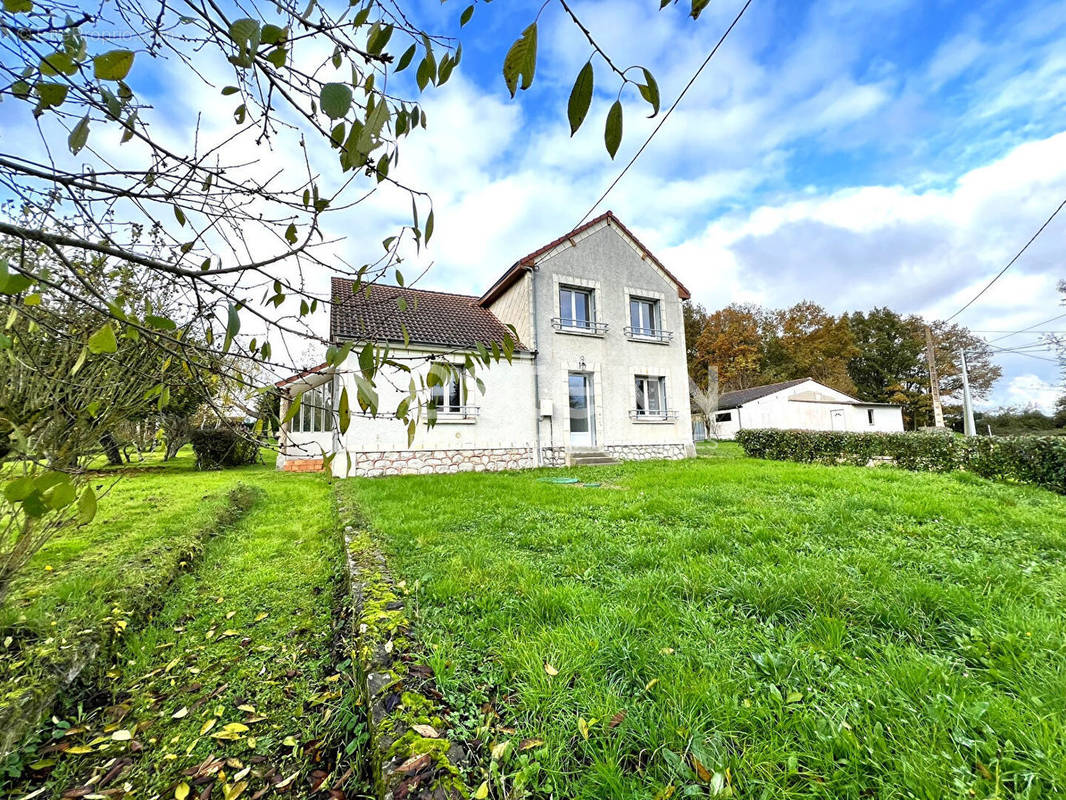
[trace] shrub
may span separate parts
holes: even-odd
[[[912,470],[944,472],[961,469],[989,478],[1034,484],[1061,493],[1066,493],[1066,442],[1060,437],[1021,436],[1017,437],[963,437],[930,433],[865,433],[763,429],[746,429],[738,432],[736,438],[748,455],[762,458],[828,464],[865,465],[876,459],[890,459],[899,467]]]
[[[216,469],[255,463],[258,458],[259,442],[246,432],[227,427],[210,429],[198,429],[191,432],[190,439],[197,458],[196,465],[198,469]]]

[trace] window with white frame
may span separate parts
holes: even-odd
[[[464,368],[453,364],[451,373],[443,382],[430,387],[430,399],[438,412],[459,413],[464,410]]]
[[[632,335],[637,336],[657,336],[661,329],[661,319],[659,311],[659,301],[635,297],[631,297],[629,302],[630,310],[630,323]]]
[[[594,328],[595,311],[592,290],[560,285],[559,292],[560,321],[562,326],[568,327],[589,329]]]
[[[290,421],[290,431],[295,432],[307,433],[314,432],[327,432],[333,430],[334,393],[333,382],[330,381],[305,391],[300,395],[300,408]]]
[[[667,410],[665,387],[665,378],[661,376],[645,376],[637,375],[635,379],[635,395],[636,403],[635,408],[637,416],[658,416],[665,415]]]

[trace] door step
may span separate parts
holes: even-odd
[[[568,466],[591,466],[614,465],[621,463],[619,460],[611,456],[605,452],[591,449],[582,449],[567,451],[566,460]]]

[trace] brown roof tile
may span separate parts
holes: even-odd
[[[478,298],[473,296],[377,284],[370,285],[369,298],[364,287],[354,293],[352,280],[334,277],[332,281],[331,341],[366,340],[400,342],[404,341],[404,326],[411,343],[450,347],[470,348],[479,343],[490,345],[494,342],[501,345],[510,331],[492,312],[478,304]],[[397,301],[402,297],[407,303],[406,309],[401,311]]]

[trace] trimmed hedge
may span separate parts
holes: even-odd
[[[827,464],[844,464],[862,466],[885,459],[904,469],[943,472],[962,469],[988,478],[1034,484],[1066,495],[1066,441],[1061,437],[1024,436],[1012,437],[963,437],[947,434],[919,433],[866,433],[764,429],[744,429],[737,433],[736,439],[750,457]]]
[[[258,460],[259,442],[247,432],[226,427],[211,429],[198,429],[191,432],[191,442],[197,458],[195,466],[199,469],[217,469],[254,463]]]

